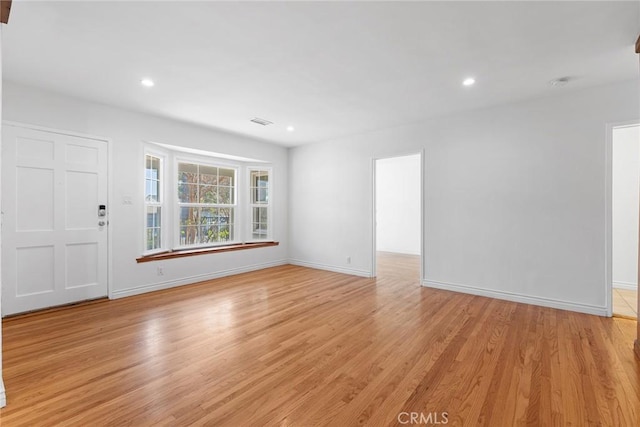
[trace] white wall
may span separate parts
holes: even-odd
[[[395,157],[376,160],[376,249],[380,251],[418,255],[420,254],[420,176],[421,172],[420,155],[416,155]]]
[[[366,275],[370,274],[372,258],[372,200],[371,159],[424,150],[425,244],[424,265],[425,285],[605,315],[607,302],[605,261],[606,163],[606,124],[640,118],[637,82],[631,81],[584,90],[558,89],[558,96],[490,108],[444,117],[419,124],[388,129],[328,142],[295,148],[290,151],[290,254],[295,263]],[[352,264],[345,264],[345,255],[351,256]]]
[[[638,224],[640,200],[639,196],[640,186],[640,126],[631,126],[627,127],[614,128],[613,132],[612,203],[612,233],[613,238],[612,257],[613,286],[619,288],[636,289],[638,276]]]
[[[109,208],[110,221],[112,274],[110,280],[113,297],[119,297],[273,265],[286,263],[288,254],[287,221],[287,181],[288,177],[287,152],[285,148],[239,136],[166,119],[91,103],[31,87],[4,82],[4,120],[20,122],[103,137],[111,139],[110,203]],[[140,179],[143,162],[143,140],[157,142],[264,160],[272,162],[274,174],[274,238],[281,243],[275,247],[220,253],[137,264],[136,259],[142,253],[143,197]],[[158,277],[156,268],[161,265],[165,274]],[[134,205],[124,204],[124,197],[130,197]]]

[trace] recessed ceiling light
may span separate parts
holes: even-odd
[[[148,87],[152,87],[156,84],[151,79],[147,78],[143,78],[140,83],[141,83],[142,86]]]
[[[294,127],[290,125],[291,126],[289,126],[285,129],[289,132],[293,132],[295,129]]]
[[[467,78],[462,82],[463,86],[470,86],[474,85],[476,81],[475,80],[475,79],[470,77],[468,78]]]

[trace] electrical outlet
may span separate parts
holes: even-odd
[[[162,266],[158,266],[157,269],[157,274],[158,276],[162,276],[164,275],[164,271]]]
[[[351,257],[349,256],[347,256],[346,259],[347,264],[351,264]]]

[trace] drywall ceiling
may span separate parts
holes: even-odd
[[[495,105],[638,77],[638,61],[633,45],[640,31],[640,8],[638,2],[192,2],[184,1],[124,2],[36,2],[14,1],[9,25],[3,28],[4,79],[120,107],[177,119],[293,146],[419,121],[449,113]],[[575,80],[563,88],[552,88],[547,81],[567,75]],[[255,116],[275,122],[266,128],[248,121]],[[141,87],[140,79],[148,76],[156,82],[153,88]],[[473,87],[462,87],[461,81],[471,75],[478,81]],[[290,124],[296,131],[285,131]]]

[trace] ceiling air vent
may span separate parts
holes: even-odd
[[[568,76],[564,76],[556,79],[554,79],[548,82],[548,84],[554,87],[562,87],[566,85],[571,81],[573,80],[572,77]]]
[[[254,118],[250,120],[251,122],[265,126],[273,124],[273,122],[264,119],[258,118]]]

